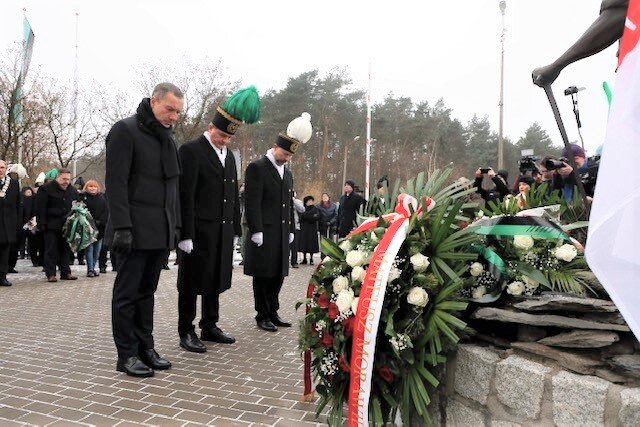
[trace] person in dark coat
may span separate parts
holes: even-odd
[[[98,233],[97,240],[85,248],[87,272],[87,277],[96,277],[99,275],[95,269],[97,263],[100,256],[102,244],[106,227],[108,216],[107,202],[100,190],[100,185],[96,180],[90,179],[85,184],[80,198],[85,204],[94,222]]]
[[[307,264],[307,254],[309,254],[309,264],[314,266],[313,258],[314,254],[319,252],[318,233],[318,225],[320,218],[320,213],[318,209],[314,204],[315,200],[310,194],[303,199],[303,201],[305,208],[305,212],[300,214],[301,230],[299,236],[299,243],[298,250],[303,253],[303,257],[302,264]]]
[[[171,83],[160,83],[154,89],[151,98],[144,98],[137,108],[136,114],[114,124],[106,138],[106,188],[109,217],[105,238],[113,251],[117,253],[118,265],[113,291],[112,308],[113,335],[118,354],[117,370],[131,376],[146,377],[154,375],[154,370],[170,369],[171,363],[159,355],[154,348],[153,329],[154,294],[157,288],[165,252],[174,247],[176,234],[180,225],[178,185],[180,169],[173,129],[183,108],[184,96],[180,89]]]
[[[34,205],[35,197],[32,187],[26,186],[21,189],[22,197],[22,218],[19,218],[19,228],[23,231],[20,235],[23,242],[19,244],[19,248],[24,251],[21,257],[22,259],[26,258],[26,253],[33,263],[35,263],[34,258],[38,258],[36,254],[34,257],[35,248],[32,237],[33,235],[31,232],[28,224],[35,215]]]
[[[328,193],[322,193],[321,200],[316,206],[320,214],[319,227],[319,231],[320,235],[331,239],[336,234],[335,231],[337,229],[338,209],[337,205],[332,201],[331,201]]]
[[[193,322],[195,318],[197,295],[201,295],[201,318],[199,323],[202,340],[228,344],[235,343],[235,338],[222,331],[218,326],[220,308],[219,295],[231,287],[234,249],[242,232],[236,160],[226,145],[246,118],[243,111],[235,111],[231,114],[227,105],[232,103],[236,96],[251,96],[257,103],[258,116],[252,116],[253,121],[257,121],[259,114],[259,97],[253,86],[234,93],[225,105],[217,108],[203,136],[182,145],[178,151],[183,170],[180,180],[180,193],[182,224],[179,243],[178,300],[178,331],[180,338],[180,346],[188,351],[201,353],[207,350],[195,333]]]
[[[39,230],[43,232],[45,245],[44,256],[44,264],[45,273],[49,282],[56,282],[56,264],[59,268],[61,280],[76,280],[78,277],[71,275],[70,262],[71,252],[62,234],[62,228],[71,210],[72,202],[78,199],[78,192],[71,184],[71,173],[68,169],[62,168],[58,170],[56,178],[44,184],[39,190],[36,197],[37,202],[37,222]]]
[[[355,184],[353,180],[346,180],[344,186],[344,193],[341,197],[339,202],[338,217],[338,234],[340,238],[345,237],[357,225],[356,220],[357,213],[362,205],[365,203],[365,198],[354,192]]]
[[[293,240],[294,232],[292,204],[293,188],[293,180],[290,170],[284,166],[296,151],[300,143],[304,143],[310,139],[312,132],[309,113],[304,113],[289,124],[286,133],[279,134],[276,142],[266,155],[248,165],[245,174],[245,216],[249,232],[245,239],[245,248],[244,273],[253,277],[253,286],[257,325],[261,329],[273,332],[277,331],[277,326],[290,327],[291,323],[281,319],[277,312],[279,308],[279,293],[289,269],[289,245]]]
[[[10,286],[13,284],[7,280],[7,273],[9,269],[9,254],[12,244],[15,244],[17,236],[16,231],[18,227],[18,217],[20,209],[20,191],[18,181],[10,178],[7,174],[7,166],[4,160],[0,160],[0,286]]]

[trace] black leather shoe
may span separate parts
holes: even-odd
[[[140,360],[140,358],[136,356],[132,356],[124,360],[119,358],[118,360],[116,369],[120,372],[125,372],[127,375],[137,377],[151,377],[154,375],[154,371],[148,366]]]
[[[293,325],[289,322],[285,321],[282,319],[276,314],[271,320],[271,323],[279,327],[290,327]]]
[[[150,367],[156,370],[166,370],[171,368],[171,363],[167,360],[160,357],[158,353],[153,349],[146,349],[140,353],[140,359]]]
[[[291,267],[294,268],[299,268],[298,264],[292,264]]]
[[[257,322],[257,326],[261,329],[271,332],[275,332],[278,330],[277,328],[271,321],[267,320],[262,320]]]
[[[12,286],[12,283],[5,278],[1,278],[3,279],[0,279],[0,286]]]
[[[99,272],[105,274],[107,273],[107,269],[105,268],[101,268],[100,267]]]
[[[193,330],[186,335],[180,337],[180,347],[188,351],[198,353],[203,353],[207,351],[206,347],[198,337]]]
[[[205,341],[209,341],[221,343],[226,344],[232,344],[236,342],[235,338],[229,335],[224,333],[221,329],[216,326],[202,330],[201,335],[201,339]]]

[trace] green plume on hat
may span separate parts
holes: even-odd
[[[56,179],[59,173],[59,172],[57,168],[54,168],[45,173],[45,177],[49,179]]]
[[[251,124],[257,122],[260,117],[260,99],[256,87],[252,85],[248,87],[237,91],[227,99],[222,108],[224,110],[237,119],[242,121],[247,124]]]

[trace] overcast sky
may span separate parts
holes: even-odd
[[[322,73],[338,66],[347,68],[356,88],[367,88],[368,64],[372,63],[372,99],[378,103],[387,93],[433,103],[441,97],[456,117],[465,123],[475,114],[488,116],[494,131],[498,131],[501,18],[497,0],[477,0],[412,2],[406,1],[385,2],[353,0],[279,1],[143,0],[112,0],[105,2],[70,0],[2,0],[0,18],[0,49],[20,41],[22,36],[22,9],[25,8],[36,37],[31,66],[45,75],[52,75],[68,83],[74,77],[75,13],[79,13],[79,65],[81,85],[94,80],[112,85],[116,90],[131,91],[132,69],[138,64],[151,61],[179,62],[183,58],[221,58],[231,79],[257,85],[260,92],[284,87],[288,78],[317,67]],[[544,91],[533,85],[530,76],[533,68],[549,63],[568,48],[598,16],[600,0],[507,0],[506,18],[505,91],[505,135],[516,141],[533,121],[538,121],[558,145],[562,142]],[[569,66],[553,85],[570,140],[577,140],[578,136],[569,98],[562,91],[572,85],[585,87],[579,98],[585,145],[590,155],[602,142],[607,120],[607,104],[601,85],[606,80],[614,87],[616,45],[598,55]],[[373,116],[372,135],[375,139],[375,120]]]

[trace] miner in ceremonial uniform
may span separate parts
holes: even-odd
[[[197,139],[186,143],[179,148],[179,155],[183,169],[180,181],[180,193],[182,226],[179,243],[178,300],[178,329],[181,347],[188,351],[201,353],[206,351],[206,347],[196,334],[193,322],[195,318],[197,295],[201,295],[202,315],[199,323],[202,340],[228,344],[234,343],[235,339],[221,330],[217,325],[220,309],[219,294],[231,287],[233,254],[237,239],[242,235],[236,160],[227,147],[229,141],[243,123],[254,123],[259,119],[260,107],[258,94],[254,86],[235,92],[222,106],[217,108],[204,134]]]
[[[245,174],[245,218],[249,232],[245,239],[244,273],[253,277],[253,287],[257,326],[265,331],[277,332],[277,326],[290,328],[291,324],[278,316],[279,302],[279,295],[284,279],[288,275],[289,245],[293,239],[294,231],[292,204],[293,190],[293,180],[291,172],[285,165],[299,148],[300,144],[307,142],[311,138],[312,132],[309,113],[302,113],[302,115],[290,122],[285,133],[280,133],[273,147],[261,158],[248,165]]]

